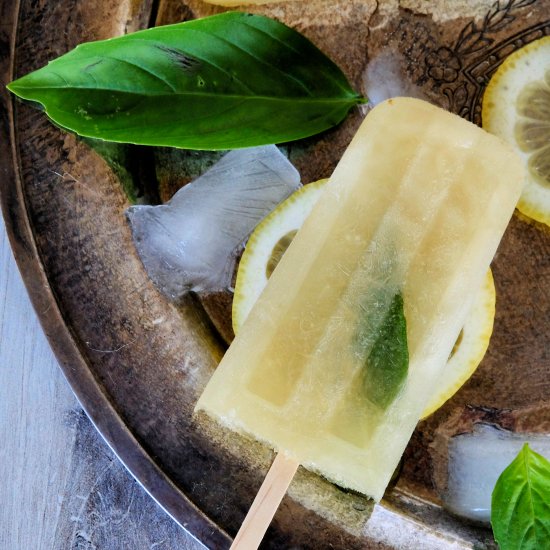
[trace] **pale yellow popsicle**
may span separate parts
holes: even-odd
[[[479,289],[522,190],[524,175],[521,161],[507,145],[472,124],[418,99],[398,98],[382,103],[369,113],[337,167],[326,189],[274,272],[266,288],[196,405],[228,427],[251,435],[338,484],[361,492],[379,501],[456,341],[475,292]],[[389,335],[383,323],[398,298],[402,299],[409,359],[401,384],[395,385],[393,356],[374,372],[372,351],[378,337]]]

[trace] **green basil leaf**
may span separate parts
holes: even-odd
[[[89,138],[83,138],[83,141],[99,155],[100,155],[114,173],[128,199],[131,204],[135,204],[138,200],[138,196],[142,195],[139,185],[138,179],[131,169],[134,162],[132,157],[134,147],[126,144],[115,143]]]
[[[404,303],[402,295],[399,291],[393,298],[383,320],[377,330],[365,364],[364,375],[364,388],[368,399],[383,409],[387,408],[398,395],[407,377],[408,372],[409,360]]]
[[[505,469],[498,479],[492,494],[491,521],[495,539],[498,543],[501,550],[539,550],[550,547],[550,462],[539,454],[532,451],[526,443],[521,451],[511,464]]]
[[[352,106],[365,100],[353,91],[340,69],[301,34],[270,18],[236,12],[228,12],[216,16],[150,29],[111,39],[83,44],[44,67],[9,84],[8,88],[21,98],[40,103],[49,117],[56,123],[83,136],[118,142],[170,146],[192,149],[228,149],[284,142],[316,134],[340,122]]]

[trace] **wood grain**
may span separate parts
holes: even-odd
[[[146,493],[125,469],[97,432],[82,410],[64,378],[32,308],[11,253],[2,220],[0,218],[0,381],[0,480],[0,502],[5,503],[0,509],[0,548],[12,550],[50,550],[81,549],[118,550],[122,548],[167,550],[171,549],[196,550],[205,547],[178,526]]]
[[[256,496],[248,513],[235,538],[230,550],[249,550],[256,549],[261,542],[299,466],[297,461],[279,453],[275,458]]]

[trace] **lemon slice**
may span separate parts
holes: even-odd
[[[511,54],[502,64],[490,80],[484,95],[482,109],[482,124],[485,129],[512,144],[524,159],[528,168],[528,180],[517,207],[524,215],[550,226],[550,36],[533,42]]]
[[[239,265],[235,287],[232,314],[232,325],[236,335],[265,286],[272,272],[319,197],[323,186],[328,180],[324,179],[307,185],[295,192],[266,217],[255,229],[248,241]]]
[[[327,180],[319,180],[298,190],[282,203],[256,227],[247,244],[239,265],[235,287],[232,320],[234,331],[236,335],[266,285],[269,277],[305,219],[318,199]],[[429,401],[422,416],[424,418],[439,408],[469,379],[483,358],[488,347],[493,327],[496,297],[493,277],[489,270],[452,352],[441,379],[441,383]]]
[[[465,382],[470,378],[481,362],[487,350],[493,329],[495,312],[496,296],[494,282],[491,270],[489,270],[474,302],[442,375],[440,385],[432,396],[422,414],[422,418],[425,418],[434,412],[456,393]]]

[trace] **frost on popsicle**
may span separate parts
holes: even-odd
[[[160,291],[174,301],[187,291],[216,291],[230,286],[235,260],[236,250],[259,222],[282,201],[300,186],[300,176],[294,167],[274,145],[232,151],[201,176],[178,191],[168,203],[157,206],[132,206],[127,212],[137,250],[149,275]]]

